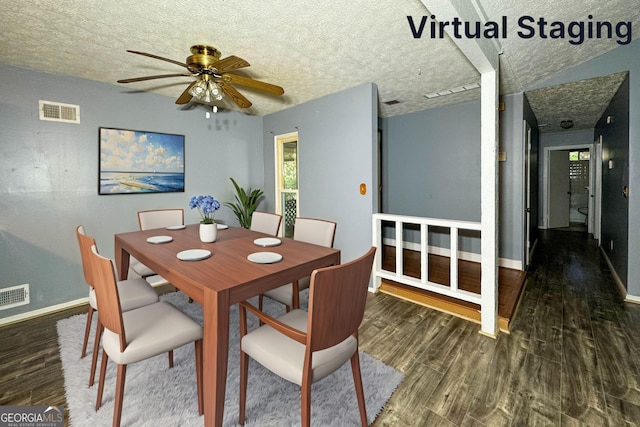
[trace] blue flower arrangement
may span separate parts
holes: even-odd
[[[201,218],[200,224],[214,224],[215,212],[221,207],[220,202],[213,197],[209,195],[205,196],[200,195],[198,196],[194,196],[190,199],[189,206],[192,209],[197,208],[200,214]]]

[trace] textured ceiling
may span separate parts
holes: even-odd
[[[236,55],[251,63],[244,75],[281,86],[286,90],[283,97],[274,97],[247,89],[238,88],[254,104],[246,113],[264,115],[371,81],[379,87],[380,116],[387,117],[479,98],[479,89],[428,99],[423,95],[479,82],[479,74],[449,38],[428,37],[428,24],[422,39],[414,38],[406,16],[413,16],[417,26],[427,11],[429,0],[366,1],[320,0],[217,0],[204,3],[200,0],[140,0],[134,3],[102,0],[43,0],[24,3],[0,0],[4,15],[0,25],[0,61],[51,73],[68,75],[114,84],[119,79],[184,71],[180,66],[128,53],[127,49],[142,51],[181,61],[190,55],[189,46],[196,44],[209,44],[219,49],[223,56]],[[523,38],[516,35],[518,17],[527,15],[566,22],[587,20],[590,13],[597,20],[614,22],[631,20],[634,27],[640,27],[640,10],[635,0],[583,0],[576,2],[478,0],[478,8],[490,21],[501,22],[504,15],[508,22],[508,35],[497,43],[501,49],[501,94],[520,92],[558,72],[593,58],[619,46],[613,39],[591,39],[577,46],[561,39]],[[178,97],[192,78],[182,77],[121,85],[124,93],[147,90],[173,97]],[[558,104],[541,100],[533,105],[537,116],[543,118],[542,106]],[[548,91],[534,94],[548,101],[557,95]],[[563,100],[576,94],[563,88]],[[560,117],[544,119],[550,123],[560,121]],[[401,101],[393,106],[385,103],[393,100]],[[573,119],[580,123],[579,110]],[[236,109],[228,103],[220,106]]]
[[[617,91],[628,72],[623,72],[607,76],[578,81],[555,86],[538,89],[526,92],[527,98],[536,115],[541,132],[557,132],[563,130],[559,123],[564,120],[571,120],[573,124],[572,130],[585,129],[591,129],[601,116],[613,96]]]

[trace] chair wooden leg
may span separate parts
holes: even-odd
[[[303,378],[301,389],[301,423],[302,427],[309,427],[311,418],[311,381],[307,378]]]
[[[82,349],[81,358],[83,358],[86,356],[86,352],[88,341],[91,326],[93,314],[94,310],[93,307],[89,306],[86,323],[85,330],[83,345]]]
[[[89,387],[92,387],[94,383],[96,369],[97,367],[97,360],[99,352],[100,346],[101,337],[104,327],[101,322],[98,315],[98,320],[96,330],[96,334],[94,342],[94,347],[92,356],[92,360],[90,374],[89,383]]]
[[[248,377],[248,372],[249,356],[242,351],[242,347],[240,347],[240,381],[239,388],[240,392],[239,409],[239,424],[244,426],[246,409],[246,397]],[[243,306],[239,306],[240,334],[240,346],[242,346],[242,339],[247,333],[247,323],[246,308]],[[262,300],[262,295],[260,295],[260,303]]]
[[[108,357],[103,348],[102,360],[99,378],[98,385],[96,405],[96,412],[101,406],[103,393],[105,376],[106,374],[107,363]]]
[[[173,360],[173,350],[170,350],[168,353],[169,369],[173,368],[174,365]]]
[[[248,379],[248,374],[249,356],[241,350],[240,357],[240,389],[239,412],[239,424],[243,426],[245,422],[246,406],[246,398]]]
[[[198,405],[199,415],[204,415],[203,383],[203,340],[201,339],[195,341],[195,353],[196,375],[197,385],[198,401]]]
[[[363,427],[368,426],[365,399],[361,375],[359,356],[358,350],[357,349],[351,358],[351,365],[356,393],[360,413],[361,423]]]
[[[127,365],[118,365],[117,371],[116,388],[115,396],[114,405],[113,427],[119,427],[121,419],[122,411],[123,397],[125,382]]]

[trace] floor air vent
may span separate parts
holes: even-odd
[[[40,100],[39,103],[39,116],[40,120],[44,120],[71,123],[80,123],[79,105],[66,104]]]
[[[29,304],[29,284],[23,284],[6,288],[0,289],[0,310],[3,310],[23,305]]]

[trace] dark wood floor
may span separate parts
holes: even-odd
[[[422,426],[623,426],[640,425],[640,306],[623,302],[619,296],[606,264],[594,242],[587,234],[562,231],[542,232],[529,273],[522,301],[509,335],[501,334],[495,340],[479,334],[479,325],[385,295],[371,295],[365,321],[361,328],[361,349],[406,373],[405,379],[376,421],[375,426],[409,425]]]
[[[583,233],[548,231],[543,232],[530,269],[527,286],[510,335],[500,334],[496,340],[481,335],[477,324],[384,294],[369,295],[368,305],[360,336],[361,349],[403,372],[406,378],[376,420],[375,426],[449,426],[476,427],[549,425],[554,426],[640,426],[640,306],[623,302],[618,295],[606,265],[593,241]],[[0,405],[65,405],[63,382],[58,352],[55,321],[83,310],[75,309],[0,328]]]

